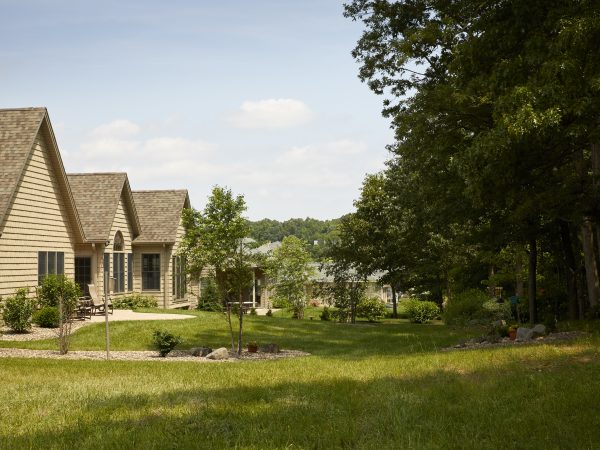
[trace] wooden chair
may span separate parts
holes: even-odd
[[[105,306],[104,299],[99,296],[96,288],[94,284],[89,284],[88,287],[92,303],[92,314],[101,313],[105,313]],[[107,305],[112,315],[114,311],[112,303],[110,297],[107,297]]]

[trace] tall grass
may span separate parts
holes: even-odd
[[[596,333],[571,343],[450,352],[438,351],[466,336],[461,328],[400,323],[346,325],[281,318],[249,317],[246,322],[248,339],[280,343],[283,347],[311,351],[312,356],[297,359],[207,364],[190,363],[77,361],[2,359],[0,365],[0,448],[254,448],[258,449],[279,448],[464,448],[468,449],[523,448],[599,448],[600,438],[596,413],[600,399],[600,338]],[[150,349],[151,331],[157,326],[185,337],[185,345],[227,345],[227,326],[216,314],[196,313],[197,318],[190,321],[114,323],[111,328],[114,349]],[[102,349],[103,327],[94,325],[76,332],[72,346],[82,349]],[[23,346],[52,348],[53,342],[19,343]]]

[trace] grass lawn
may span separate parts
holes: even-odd
[[[448,352],[438,351],[459,341],[469,332],[437,324],[421,325],[398,323],[343,325],[312,320],[299,321],[281,317],[248,317],[246,321],[247,340],[279,343],[282,347],[309,351],[313,356],[295,359],[214,364],[186,362],[125,362],[0,359],[0,448],[67,448],[72,447],[121,448],[394,448],[465,448],[469,449],[526,448],[600,448],[599,408],[600,403],[600,336],[597,332],[570,343]],[[125,322],[111,324],[112,349],[148,349],[152,329],[167,329],[184,337],[183,348],[200,345],[227,346],[228,339],[225,322],[216,314],[195,312],[197,319],[162,322]],[[76,332],[72,349],[103,349],[103,324],[97,324]],[[56,348],[53,341],[10,343],[3,341],[0,345],[33,348]]]

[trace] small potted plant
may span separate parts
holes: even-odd
[[[515,340],[517,335],[517,325],[511,325],[508,329],[508,333],[510,340]]]
[[[250,341],[247,345],[248,352],[252,353],[256,353],[258,350],[258,343],[255,341]]]

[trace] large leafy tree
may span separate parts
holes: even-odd
[[[254,255],[250,250],[245,239],[249,231],[248,221],[243,215],[247,207],[242,195],[235,196],[228,188],[215,186],[203,211],[189,210],[184,211],[183,220],[185,232],[180,251],[186,258],[189,272],[197,279],[208,270],[213,271],[219,284],[219,291],[226,296],[222,299],[231,333],[232,351],[236,350],[231,315],[232,317],[231,298],[235,299],[238,303],[237,353],[241,353],[243,332],[243,292],[251,286]]]

